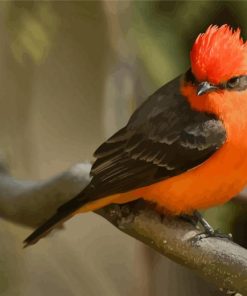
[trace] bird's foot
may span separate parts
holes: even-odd
[[[213,237],[225,239],[232,240],[232,234],[226,234],[222,233],[218,230],[214,230],[212,226],[206,221],[198,211],[193,212],[193,216],[187,216],[190,217],[189,220],[192,224],[196,226],[199,222],[202,227],[203,227],[204,231],[204,232],[197,235],[194,238],[195,241],[200,241],[198,240],[204,239],[209,237]],[[186,215],[185,217],[187,217]]]
[[[197,235],[193,238],[193,240],[198,241],[199,241],[206,238],[212,237],[224,239],[232,240],[232,234],[230,233],[228,234],[222,233],[218,230],[214,230],[209,232],[204,232]]]

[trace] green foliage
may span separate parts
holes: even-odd
[[[218,1],[134,1],[132,4],[132,15],[130,27],[130,31],[137,43],[138,55],[142,62],[148,74],[153,81],[155,85],[159,85],[185,70],[189,64],[189,51],[194,40],[199,33],[204,31],[210,24],[222,24],[227,23],[235,27],[241,27],[243,34],[247,27],[246,17],[245,13],[247,6],[247,2]]]

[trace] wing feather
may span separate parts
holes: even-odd
[[[177,78],[160,89],[153,95],[134,113],[125,127],[120,130],[98,148],[95,153],[96,159],[91,172],[93,177],[92,182],[94,190],[92,192],[92,199],[112,194],[128,191],[139,187],[148,185],[181,173],[202,163],[220,148],[226,140],[226,133],[223,123],[213,115],[193,110],[185,98],[179,93],[180,83],[180,79]]]

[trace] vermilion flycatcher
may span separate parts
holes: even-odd
[[[55,215],[39,228],[25,240],[26,245],[32,244],[47,233],[55,226],[71,217],[76,213],[96,210],[111,203],[124,203],[141,198],[155,203],[165,211],[173,215],[189,214],[198,209],[203,209],[226,202],[242,190],[247,183],[247,45],[240,37],[240,29],[234,31],[226,25],[220,27],[210,26],[204,34],[200,34],[193,45],[190,56],[191,60],[191,68],[187,72],[163,86],[147,99],[133,114],[125,127],[120,130],[100,146],[94,154],[96,158],[91,171],[92,179],[90,183],[79,195],[60,207]]]

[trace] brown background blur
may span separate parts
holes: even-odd
[[[127,1],[76,1],[60,2],[56,1],[0,2],[0,148],[14,176],[25,179],[45,179],[78,162],[92,160],[92,152],[101,142],[124,124],[135,107],[158,87],[188,68],[189,61],[189,50],[195,37],[211,23],[218,24],[228,23],[235,26],[240,26],[245,34],[247,26],[246,16],[247,2],[204,1],[200,2]],[[0,231],[0,295],[8,296],[55,295],[63,296],[78,295],[86,296],[97,295],[117,296],[131,295],[151,296],[168,295],[215,295],[215,291],[191,272],[160,256],[132,238],[128,237],[94,214],[85,214],[66,222],[66,230],[58,231],[34,247],[23,250],[21,242],[31,230],[1,220]],[[233,230],[232,221],[241,214],[230,205],[207,212],[209,219],[224,230]]]

